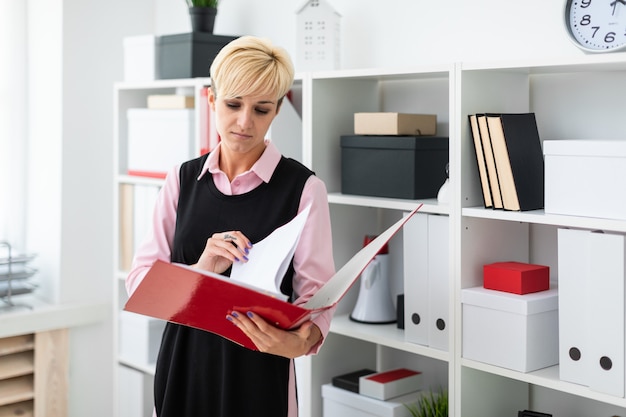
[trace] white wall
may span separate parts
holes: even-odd
[[[583,54],[568,39],[564,28],[563,9],[565,1],[527,0],[523,1],[505,0],[384,0],[327,0],[342,16],[341,56],[342,68],[399,67],[441,62],[512,60],[524,58],[560,57]],[[267,37],[286,48],[296,58],[296,11],[304,1],[284,0],[221,0],[215,26],[215,34],[234,35],[250,34]],[[182,33],[191,30],[183,0],[156,0],[156,34]]]

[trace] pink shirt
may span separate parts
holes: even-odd
[[[294,255],[294,264],[295,274],[292,287],[298,296],[294,303],[298,305],[307,301],[335,272],[332,250],[332,241],[329,209],[325,184],[317,176],[310,176],[303,190],[298,211],[302,211],[307,205],[311,204],[311,208]],[[130,272],[126,279],[126,288],[129,295],[135,290],[153,263],[158,259],[169,262],[176,223],[176,214],[179,191],[179,166],[170,170],[160,191],[154,209],[150,233],[139,247],[135,255]],[[259,159],[250,170],[239,175],[231,182],[219,168],[220,144],[209,156],[198,178],[211,174],[217,188],[225,195],[236,195],[248,192],[270,179],[281,157],[280,152],[270,141],[266,141],[266,149]],[[309,354],[317,353],[327,335],[334,309],[330,309],[312,320],[319,328],[323,336],[322,341],[312,348]],[[295,383],[291,382],[289,416],[296,416]]]

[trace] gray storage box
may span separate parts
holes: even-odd
[[[440,188],[446,180],[446,165],[449,159],[449,141],[447,137],[424,136],[387,136],[345,135],[341,137],[342,183],[342,193],[370,196],[413,199],[435,198]]]
[[[159,78],[164,79],[175,79],[201,77],[208,77],[210,66],[218,52],[228,43],[238,37],[216,35],[200,32],[187,33],[161,36],[158,43],[158,70]]]

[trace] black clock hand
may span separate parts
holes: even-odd
[[[613,7],[612,16],[613,14],[614,16],[617,4],[617,3],[621,3],[622,5],[626,5],[626,0],[615,0],[609,4]]]

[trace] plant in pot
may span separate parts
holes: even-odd
[[[191,20],[192,30],[195,32],[213,33],[215,19],[217,12],[218,0],[186,0],[188,7]]]
[[[413,417],[448,417],[448,395],[446,390],[440,390],[436,393],[430,391],[426,394],[415,404],[405,405]]]

